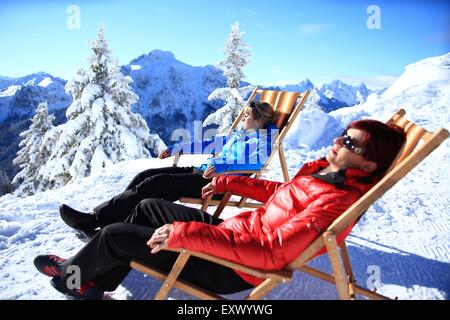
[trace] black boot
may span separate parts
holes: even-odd
[[[83,285],[79,288],[70,288],[62,281],[60,277],[55,277],[51,280],[51,284],[55,289],[64,294],[78,299],[85,300],[102,300],[104,293],[104,291],[96,287],[93,281]]]
[[[95,215],[87,213],[80,212],[64,204],[62,204],[59,209],[60,215],[63,221],[68,225],[73,228],[84,232],[89,235],[95,233],[95,229],[99,226]]]
[[[66,259],[61,258],[55,255],[40,255],[35,258],[33,262],[38,271],[50,277],[60,277],[62,273]]]

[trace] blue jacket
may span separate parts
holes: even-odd
[[[200,141],[199,140],[183,144],[178,144],[168,148],[172,155],[179,153],[188,154],[215,154],[215,156],[208,159],[208,162],[201,165],[199,169],[205,171],[208,166],[213,165],[216,173],[241,170],[260,170],[269,156],[271,152],[273,142],[279,130],[274,125],[270,125],[267,129],[247,131],[242,130],[234,132],[228,136],[217,136],[211,139]]]

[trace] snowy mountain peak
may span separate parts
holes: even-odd
[[[26,76],[22,78],[14,79],[13,82],[17,83],[14,85],[23,86],[36,86],[46,87],[52,83],[53,79],[57,79],[55,77],[45,72],[38,72],[33,74]],[[16,84],[20,81],[20,85]]]
[[[41,71],[26,76],[21,78],[15,78],[16,82],[19,81],[23,83],[29,83],[32,85],[37,85],[46,78],[54,79],[58,79],[58,78],[48,73]]]
[[[150,57],[155,60],[174,60],[175,58],[174,54],[173,53],[169,51],[165,51],[157,49],[152,51],[148,54],[148,57]]]
[[[405,71],[385,92],[383,96],[387,98],[400,94],[414,87],[426,86],[431,82],[439,81],[440,82],[448,83],[450,78],[450,53],[448,53],[440,56],[427,58],[406,66]]]
[[[364,83],[362,82],[357,86],[355,87],[362,91],[367,90],[368,90],[368,89]]]
[[[351,106],[365,102],[365,101],[372,91],[367,88],[363,82],[357,86],[352,86],[343,82],[340,80],[333,80],[332,82],[323,85],[319,91],[321,95],[331,100],[337,100]]]
[[[302,92],[306,90],[310,90],[310,95],[305,105],[305,109],[313,109],[317,108],[327,112],[335,110],[339,108],[351,106],[365,102],[367,98],[373,91],[367,88],[363,82],[357,86],[352,86],[345,83],[340,80],[334,80],[328,84],[324,84],[320,90],[312,83],[310,79],[306,79],[296,84],[289,84],[279,87],[268,87],[268,89],[272,89],[288,91]]]
[[[215,105],[206,99],[216,88],[225,86],[226,81],[222,71],[212,66],[196,67],[186,64],[176,59],[172,52],[155,50],[140,56],[121,68],[124,75],[130,76],[133,80],[132,86],[134,91],[140,98],[133,108],[146,119],[152,133],[157,133],[166,143],[170,144],[170,138],[174,129],[183,128],[193,129],[193,121],[202,120],[215,109]]]
[[[350,86],[346,84],[340,80],[336,79],[334,80],[333,80],[326,86],[331,87],[333,87],[331,86],[339,88],[344,87],[348,87]]]
[[[298,84],[301,84],[310,89],[313,89],[314,87],[314,85],[311,80],[307,78],[308,79],[306,79]]]
[[[323,84],[320,90],[320,91],[326,93],[324,92],[330,91],[330,92],[338,90],[350,90],[353,88],[352,86],[345,83],[340,80],[334,80],[329,83],[325,84]]]
[[[131,76],[133,80],[137,80],[141,79],[144,75],[150,74],[166,74],[170,72],[173,72],[174,68],[178,70],[184,69],[183,70],[195,68],[180,61],[176,59],[173,53],[169,51],[158,50],[154,50],[146,54],[141,55],[133,60],[127,65],[122,66],[122,72]]]
[[[37,72],[23,77],[7,79],[6,77],[0,80],[0,91],[12,85],[21,87],[26,86],[37,86],[46,87],[52,83],[65,83],[66,81],[58,77],[52,75],[48,73],[40,71],[42,72]]]
[[[282,87],[282,90],[289,91],[298,92],[302,92],[308,90],[313,90],[315,87],[313,83],[312,83],[310,79],[306,79],[296,84],[290,85],[289,84]]]
[[[64,87],[67,81],[45,72],[38,72],[26,76],[9,80],[0,80],[0,122],[9,117],[26,116],[33,114],[38,104],[45,101],[48,102],[50,112],[64,108],[70,105],[70,97],[65,94]]]
[[[146,54],[140,55],[140,56],[130,62],[130,64],[134,65],[149,64],[165,62],[168,63],[175,61],[176,61],[176,59],[173,53],[169,51],[158,50],[154,50]]]

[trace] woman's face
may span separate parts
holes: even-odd
[[[242,120],[243,122],[243,130],[256,130],[261,129],[264,127],[264,123],[262,119],[256,119],[254,118],[252,113],[252,109],[250,109],[246,111]]]
[[[334,172],[342,168],[357,168],[362,169],[368,172],[373,172],[376,168],[376,163],[373,162],[366,159],[363,154],[357,154],[358,148],[364,148],[363,142],[366,135],[364,131],[357,129],[348,129],[346,135],[349,137],[347,147],[344,146],[344,137],[338,137],[334,139],[332,148],[329,151],[326,158],[332,167]],[[351,145],[354,149],[352,150]]]

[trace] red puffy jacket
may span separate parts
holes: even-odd
[[[330,165],[324,158],[304,165],[291,181],[284,183],[256,179],[240,176],[221,176],[216,179],[216,192],[228,192],[260,201],[265,205],[253,211],[246,211],[224,221],[217,226],[196,222],[173,222],[173,231],[169,235],[168,248],[184,248],[208,254],[262,270],[280,270],[291,262],[325,229],[341,214],[374,185],[368,173],[362,170],[351,168],[323,176],[311,175]],[[244,280],[254,285],[259,284],[264,280],[236,271]]]

